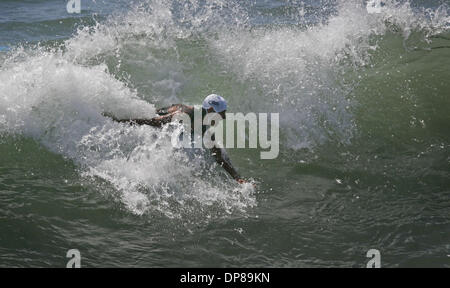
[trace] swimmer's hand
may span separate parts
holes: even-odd
[[[256,183],[252,182],[254,181],[249,181],[241,178],[237,178],[236,181],[240,184],[244,184],[248,183],[252,184],[253,187],[256,188]]]

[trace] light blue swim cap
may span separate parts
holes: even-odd
[[[227,103],[225,99],[219,95],[215,94],[209,94],[204,100],[202,105],[203,109],[205,109],[207,110],[212,107],[216,113],[219,113],[224,111],[227,110]]]

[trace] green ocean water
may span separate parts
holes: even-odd
[[[82,267],[366,267],[368,249],[379,249],[382,267],[449,267],[450,241],[450,39],[449,1],[386,1],[379,13],[368,13],[365,1],[116,1],[82,1],[82,14],[68,14],[62,1],[0,1],[0,267],[66,267],[68,249],[79,249]],[[238,185],[217,166],[202,158],[189,162],[189,155],[173,149],[169,142],[171,131],[117,124],[100,115],[105,110],[121,117],[152,117],[154,108],[174,103],[199,104],[209,93],[217,93],[227,98],[230,112],[280,113],[280,154],[275,160],[260,160],[260,149],[228,149],[231,161],[244,177],[254,179],[258,185]]]

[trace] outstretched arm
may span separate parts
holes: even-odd
[[[236,170],[232,165],[230,160],[227,155],[225,149],[221,148],[213,147],[211,151],[216,160],[218,164],[224,168],[230,175],[230,176],[241,184],[247,182],[243,179],[242,179]]]
[[[103,116],[106,116],[117,122],[124,123],[129,123],[132,125],[149,125],[155,127],[160,127],[165,124],[169,123],[172,119],[173,113],[162,116],[156,117],[149,119],[119,119],[112,115],[107,113],[102,113]]]

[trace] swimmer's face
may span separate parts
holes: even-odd
[[[226,119],[226,110],[218,113],[216,114],[219,114],[221,116],[222,120],[225,119]],[[206,111],[209,113],[216,113],[213,108],[210,108]],[[211,125],[213,126],[217,125],[216,124],[214,120],[212,122],[211,120]]]
[[[226,119],[226,111],[227,110],[223,111],[219,113],[218,113],[221,117],[222,119]],[[215,113],[214,109],[212,108],[210,108],[206,111],[209,113]]]

